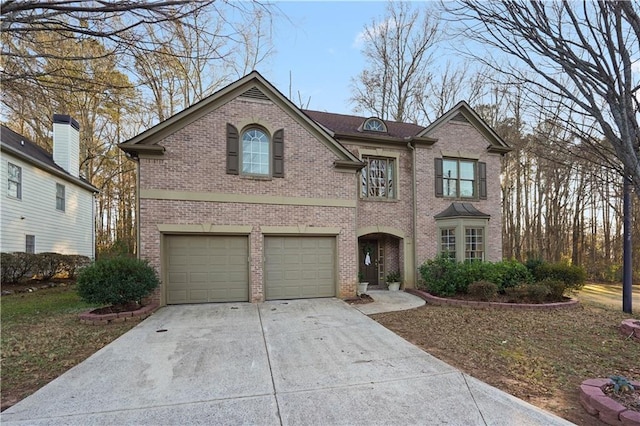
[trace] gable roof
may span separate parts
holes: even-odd
[[[437,119],[421,132],[418,136],[427,136],[438,128],[452,120],[457,121],[465,121],[469,123],[473,126],[488,140],[490,144],[487,148],[488,152],[504,154],[512,150],[506,143],[473,109],[466,101],[461,101],[450,110]]]
[[[252,71],[251,73],[233,83],[230,84],[193,105],[165,120],[125,142],[117,145],[124,151],[135,156],[144,153],[151,155],[162,155],[165,148],[158,144],[162,139],[213,110],[235,98],[240,96],[257,99],[268,100],[276,104],[293,117],[309,131],[313,134],[339,157],[336,163],[343,167],[361,168],[362,164],[356,157],[329,134],[327,130],[304,114],[300,109],[280,92],[257,71]]]
[[[99,192],[99,190],[83,178],[78,178],[73,176],[56,163],[54,162],[53,157],[48,151],[31,141],[27,138],[12,130],[4,125],[0,125],[0,146],[1,150],[9,153],[19,158],[24,161],[49,172],[59,177],[75,184],[91,192]]]

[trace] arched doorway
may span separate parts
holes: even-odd
[[[363,280],[369,283],[369,288],[378,289],[386,288],[385,276],[391,272],[398,272],[403,275],[404,267],[403,239],[391,234],[377,232],[363,235],[358,238],[358,271]]]

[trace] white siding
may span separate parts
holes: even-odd
[[[1,172],[0,199],[1,207],[0,230],[0,250],[4,252],[25,251],[26,235],[35,235],[35,252],[54,252],[66,254],[80,254],[94,258],[94,202],[92,193],[68,181],[44,171],[3,151],[1,161]],[[22,199],[19,200],[8,196],[8,161],[22,168]],[[65,186],[65,212],[56,209],[56,182]]]

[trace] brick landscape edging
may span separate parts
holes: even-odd
[[[640,426],[640,412],[629,410],[624,406],[606,395],[603,391],[604,387],[612,382],[610,379],[602,378],[584,380],[580,386],[580,402],[584,409],[590,414],[598,417],[602,421],[610,425],[636,426]],[[640,382],[632,381],[631,383],[636,389],[640,388]]]
[[[633,319],[627,319],[623,320],[619,328],[622,334],[628,337],[631,337],[636,340],[640,342],[640,321]]]
[[[159,308],[159,303],[151,303],[140,308],[134,311],[129,311],[117,313],[103,314],[94,314],[91,310],[79,314],[79,318],[82,323],[94,325],[103,325],[111,323],[130,321],[134,319],[138,320],[146,318]]]
[[[432,295],[424,291],[416,289],[406,289],[405,291],[415,295],[434,305],[441,305],[464,306],[486,309],[530,310],[550,310],[574,308],[578,306],[578,299],[572,299],[566,302],[561,302],[534,304],[515,303],[493,302],[472,301],[468,300],[443,298]]]

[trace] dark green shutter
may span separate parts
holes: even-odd
[[[487,199],[487,192],[486,169],[486,162],[478,162],[478,173],[479,195],[479,199]]]
[[[443,160],[440,158],[436,158],[435,161],[435,197],[443,197]]]
[[[226,130],[227,128],[227,165],[226,169],[227,174],[232,174],[239,175],[239,137],[238,130],[232,125],[227,122]]]
[[[273,177],[284,177],[284,129],[280,129],[275,132],[273,138]]]

